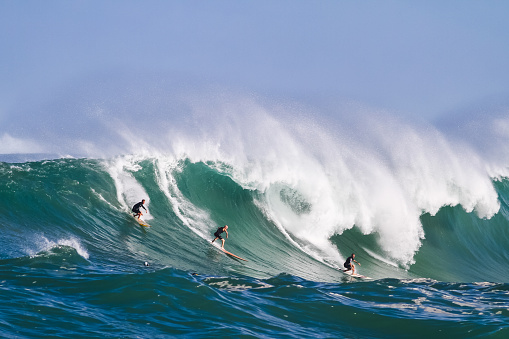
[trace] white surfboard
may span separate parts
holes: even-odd
[[[341,272],[352,277],[362,279],[372,279],[372,278],[362,275],[361,275],[357,273],[353,274],[351,270],[346,271],[341,269]]]

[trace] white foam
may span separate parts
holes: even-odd
[[[30,256],[34,256],[38,253],[42,252],[46,252],[58,246],[64,246],[71,247],[75,249],[79,255],[86,259],[89,259],[89,254],[85,247],[84,248],[79,239],[73,237],[58,239],[54,241],[49,239],[44,236],[38,236],[35,243],[35,246],[26,250]]]
[[[317,123],[301,116],[291,117],[294,108],[263,105],[252,98],[236,98],[223,95],[217,99],[211,96],[189,99],[190,125],[176,124],[168,134],[143,138],[143,133],[134,138],[127,132],[120,131],[125,140],[136,140],[136,155],[120,157],[110,163],[108,171],[115,182],[118,199],[126,211],[135,202],[148,197],[142,186],[132,177],[141,159],[156,158],[155,164],[159,186],[170,202],[177,216],[197,233],[204,237],[212,227],[208,215],[188,202],[179,191],[172,176],[182,158],[209,163],[244,187],[257,190],[263,194],[261,203],[269,216],[284,233],[303,240],[299,248],[310,253],[312,249],[302,244],[310,244],[328,256],[338,255],[328,239],[333,235],[355,227],[365,234],[377,233],[380,246],[387,256],[404,265],[411,264],[424,236],[419,217],[425,212],[435,215],[441,207],[460,205],[468,212],[475,211],[481,218],[489,218],[498,212],[500,204],[488,173],[502,173],[503,162],[490,163],[464,141],[450,139],[428,124],[417,126],[382,115],[366,114],[363,108],[346,113],[350,116],[363,114],[356,123]],[[280,195],[283,189],[289,189],[306,211],[297,211],[290,201]],[[499,133],[507,133],[506,128],[500,128]]]
[[[179,165],[177,160],[172,157],[161,157],[155,162],[156,168],[156,174],[158,185],[169,201],[175,214],[183,223],[185,225],[198,235],[204,239],[210,238],[210,229],[214,228],[214,223],[212,223],[208,212],[198,208],[186,199],[177,187],[176,181],[173,176],[173,171],[179,171]]]
[[[497,196],[482,160],[474,151],[462,143],[448,140],[429,125],[422,129],[394,120],[367,118],[361,130],[368,136],[338,135],[333,127],[326,129],[306,119],[278,120],[255,101],[243,100],[236,103],[201,106],[195,103],[196,120],[201,122],[202,133],[189,135],[182,131],[174,137],[171,149],[176,158],[188,158],[192,161],[214,161],[218,168],[245,187],[257,189],[265,194],[266,208],[272,219],[286,231],[329,254],[332,248],[328,240],[330,236],[356,226],[365,234],[378,233],[381,247],[389,256],[402,264],[412,263],[414,254],[419,248],[424,235],[419,218],[424,211],[434,214],[443,206],[460,204],[469,212],[475,210],[480,217],[491,217],[499,210]],[[295,213],[287,202],[281,200],[281,190],[284,186],[293,189],[311,209],[305,213]]]
[[[116,188],[117,199],[125,212],[130,213],[132,206],[143,199],[146,200],[145,206],[149,212],[142,211],[144,220],[149,220],[153,218],[148,207],[150,203],[150,198],[141,184],[137,182],[132,173],[139,171],[141,168],[139,161],[144,160],[144,157],[132,155],[128,155],[126,156],[119,156],[111,160],[103,163],[106,169],[113,180]]]

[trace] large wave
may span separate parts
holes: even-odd
[[[336,269],[351,252],[356,252],[365,274],[378,278],[418,276],[449,280],[503,280],[500,269],[508,254],[504,246],[507,236],[505,163],[503,158],[485,157],[468,140],[447,135],[428,124],[404,122],[385,113],[367,114],[364,108],[347,106],[348,120],[341,116],[316,119],[306,108],[272,103],[254,98],[222,96],[187,99],[178,105],[187,115],[185,119],[148,113],[133,121],[121,121],[110,108],[94,107],[91,114],[105,137],[79,135],[65,144],[57,136],[39,150],[64,154],[87,154],[88,160],[65,159],[2,165],[2,195],[12,208],[1,218],[8,229],[4,257],[19,252],[9,237],[20,237],[12,230],[22,228],[26,239],[44,237],[55,243],[60,239],[77,239],[100,252],[106,250],[105,263],[123,264],[110,258],[150,259],[161,264],[194,271],[217,272],[202,260],[210,260],[210,237],[217,225],[230,224],[232,237],[226,241],[231,251],[250,260],[247,266],[227,265],[220,268],[258,277],[268,277],[283,271],[315,280],[336,280]],[[130,206],[143,198],[148,200],[151,242],[129,232],[132,222],[127,215]],[[495,264],[485,266],[483,258],[495,259]]]

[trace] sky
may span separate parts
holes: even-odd
[[[404,116],[433,120],[487,101],[509,98],[509,1],[381,1],[375,0],[293,1],[195,1],[80,1],[16,1],[0,0],[0,136],[9,132],[9,122],[36,114],[47,104],[91,79],[141,74],[157,74],[163,77],[187,79],[264,95],[308,99],[331,98],[362,103],[378,109],[393,111]]]

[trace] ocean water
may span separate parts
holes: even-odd
[[[509,184],[503,153],[496,157],[436,130],[395,123],[396,133],[385,125],[365,125],[361,129],[326,126],[304,119],[291,124],[266,115],[236,120],[235,114],[224,116],[206,129],[174,129],[169,134],[148,135],[135,144],[142,149],[103,156],[68,157],[23,154],[3,156],[0,166],[0,298],[0,334],[6,338],[41,337],[123,337],[130,338],[181,337],[332,338],[394,338],[509,337]],[[244,262],[227,256],[211,243],[216,228],[228,224],[230,229],[225,248],[248,261]],[[361,265],[355,268],[368,279],[355,279],[337,270],[353,251]],[[149,212],[144,217],[151,227],[140,227],[129,213],[131,205],[145,198]]]

